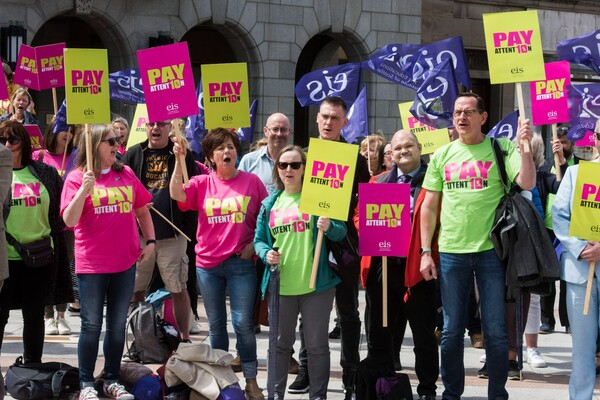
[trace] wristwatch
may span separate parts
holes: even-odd
[[[420,253],[421,255],[427,252],[431,253],[432,251],[432,249],[428,247],[423,247],[420,249]]]

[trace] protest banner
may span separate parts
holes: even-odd
[[[346,103],[349,106],[354,103],[357,97],[359,89],[361,67],[360,63],[347,63],[339,65],[325,68],[309,72],[302,76],[295,87],[295,93],[298,100],[302,106],[315,105],[319,105],[326,97],[333,96],[341,97]]]
[[[366,85],[364,85],[358,96],[348,111],[347,115],[348,121],[341,131],[341,136],[345,139],[347,143],[354,143],[359,136],[369,136],[368,125],[367,96],[366,93]]]
[[[358,152],[357,146],[339,142],[310,138],[309,148],[299,208],[304,213],[346,221],[350,205]],[[319,229],[310,284],[310,289],[315,287],[319,256],[323,238],[323,232]]]
[[[422,154],[431,154],[440,147],[450,142],[449,134],[447,128],[437,129],[427,125],[415,118],[410,111],[410,110],[414,102],[398,103],[403,129],[409,130],[416,135],[422,147]]]
[[[133,145],[138,144],[143,142],[147,139],[146,128],[146,124],[148,121],[148,116],[146,104],[142,103],[139,103],[136,108],[132,122],[127,145],[127,149],[131,148]]]
[[[43,136],[39,127],[37,124],[25,124],[23,125],[27,132],[31,140],[32,150],[38,150],[44,148],[43,141]]]
[[[36,47],[35,49],[38,65],[39,90],[43,90],[51,88],[55,88],[65,86],[64,63],[64,55],[65,43],[59,43]]]
[[[359,183],[359,230],[360,234],[359,243],[359,253],[363,256],[382,256],[383,327],[388,326],[388,313],[387,290],[388,286],[387,263],[387,256],[406,257],[408,253],[410,238],[410,184],[373,184]]]
[[[13,79],[14,83],[30,89],[39,90],[38,68],[36,59],[35,48],[24,44],[21,44],[15,69]]]
[[[594,162],[579,161],[578,172],[572,202],[572,209],[569,236],[573,236],[585,240],[596,241],[600,241],[600,186],[597,179],[600,174],[600,163]],[[594,280],[595,266],[595,262],[591,262],[590,267],[585,298],[583,314],[587,315],[588,313],[592,287]]]
[[[598,38],[600,38],[600,29],[574,38],[564,40],[557,43],[557,56],[559,60],[564,60],[588,67],[594,70],[596,74],[600,74],[600,46],[598,46]]]
[[[202,84],[205,124],[205,129],[209,130],[217,127],[230,128],[249,127],[251,124],[249,110],[250,104],[249,97],[247,67],[247,63],[229,63],[227,64],[206,64],[201,66],[202,76]],[[198,109],[196,104],[194,114],[198,114]]]
[[[117,100],[130,104],[134,104],[145,103],[144,91],[140,72],[138,68],[129,68],[109,74],[110,99]]]

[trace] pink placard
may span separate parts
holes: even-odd
[[[39,90],[38,68],[36,60],[36,55],[35,48],[24,44],[21,44],[17,62],[14,74],[13,82],[19,85],[26,87],[30,89]]]
[[[588,130],[585,136],[579,140],[575,142],[575,146],[587,146],[594,147],[595,145],[595,137],[594,139],[595,134],[593,130]]]
[[[7,100],[9,99],[8,90],[6,82],[6,79],[0,79],[0,100]],[[2,59],[0,57],[0,64],[2,63]]]
[[[198,108],[193,75],[188,50],[187,41],[174,44],[147,49],[137,51],[138,62],[150,121],[158,121],[194,115],[198,113]]]
[[[63,54],[65,47],[65,43],[58,43],[56,44],[41,46],[34,48],[38,63],[38,70],[39,86],[40,90],[65,86],[64,67],[64,58]]]
[[[570,83],[570,65],[568,61],[560,61],[545,64],[546,80],[530,82],[530,88],[533,124],[537,126],[548,124],[552,124],[569,121],[568,103],[566,90]]]
[[[410,242],[410,184],[359,184],[359,253],[363,256],[407,256]]]
[[[34,124],[25,124],[24,127],[28,133],[31,139],[32,149],[37,150],[43,148],[43,138],[42,134],[38,125]]]

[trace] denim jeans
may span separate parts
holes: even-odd
[[[480,296],[481,319],[486,347],[487,366],[489,378],[488,387],[488,399],[508,399],[508,394],[505,388],[508,371],[508,343],[504,319],[505,267],[493,249],[476,253],[458,254],[440,253],[440,281],[444,318],[444,325],[441,346],[441,373],[444,386],[443,399],[459,399],[464,391],[464,332],[467,325],[469,295],[473,281],[472,277],[474,272]]]
[[[125,341],[125,329],[128,309],[133,291],[135,280],[135,265],[122,272],[107,274],[77,274],[80,295],[81,311],[81,331],[78,344],[79,378],[81,387],[88,386],[94,382],[94,368],[96,363],[102,325],[104,302],[106,297],[106,331],[103,348],[105,360],[104,371],[104,380],[110,382],[115,382],[119,380],[120,365]]]
[[[254,330],[253,306],[256,289],[256,270],[252,260],[244,260],[234,255],[223,262],[212,268],[197,268],[197,276],[208,320],[210,343],[212,348],[229,351],[229,339],[227,328],[226,291],[228,287],[229,294],[232,325],[236,335],[237,343],[236,347],[239,354],[243,372],[245,378],[256,378],[257,370],[257,361],[256,340]]]
[[[593,283],[588,315],[583,315],[584,302],[587,283],[578,284],[566,282],[566,304],[572,335],[572,370],[569,385],[569,392],[571,400],[592,399],[596,379],[595,370],[595,363],[596,343],[598,333],[600,312],[599,293],[600,286],[598,277],[596,275]]]

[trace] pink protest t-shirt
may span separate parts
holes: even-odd
[[[67,154],[64,160],[64,165],[63,162],[63,154],[52,154],[43,149],[43,156],[41,161],[46,164],[54,167],[58,172],[60,176],[64,178],[67,166],[69,166],[72,153]],[[41,150],[37,150],[32,153],[32,159],[40,161],[40,156]]]
[[[144,206],[152,200],[152,196],[143,186],[129,167],[125,166],[123,170],[119,172],[111,170],[97,179],[94,188],[94,194],[86,196],[85,202],[81,216],[74,228],[75,240],[75,257],[76,273],[86,274],[91,273],[118,273],[126,270],[134,264],[141,253],[137,221],[134,210]],[[81,186],[83,174],[82,170],[76,169],[69,174],[64,185],[61,198],[61,215],[72,200]]]
[[[227,180],[222,180],[215,174],[193,176],[190,180],[190,187],[185,190],[187,198],[187,204],[178,203],[183,211],[187,208],[199,211],[199,220],[197,232],[196,259],[196,265],[201,268],[211,268],[226,260],[232,255],[239,252],[249,243],[253,241],[258,214],[262,200],[267,197],[267,191],[260,179],[254,174],[239,171],[234,178]]]

